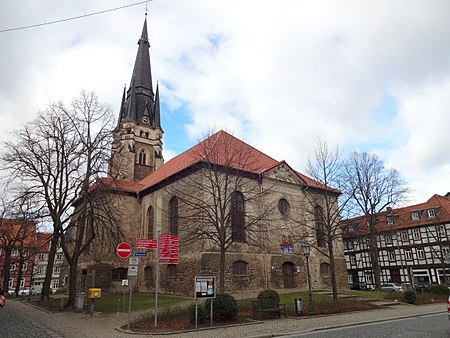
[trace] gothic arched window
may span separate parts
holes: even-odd
[[[152,206],[151,205],[148,209],[147,214],[147,238],[149,239],[153,239],[154,237],[154,210]]]
[[[325,239],[324,224],[323,210],[320,206],[316,206],[314,210],[315,214],[316,231],[317,245],[320,247],[325,247],[326,245]]]
[[[234,276],[247,276],[248,274],[248,263],[244,261],[234,261],[232,267],[232,272]]]
[[[146,157],[147,157],[145,149],[141,149],[139,153],[139,159],[138,163],[141,165],[145,165],[147,164],[146,161]]]
[[[171,235],[178,235],[178,220],[179,216],[178,215],[178,200],[175,196],[170,199],[169,204],[169,231]]]
[[[244,198],[243,194],[239,192],[234,192],[231,197],[231,220],[232,240],[235,242],[245,242],[246,238],[245,237],[245,217]]]

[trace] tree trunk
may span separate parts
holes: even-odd
[[[224,248],[221,248],[220,251],[219,273],[219,288],[221,293],[225,293],[225,256],[226,252]]]
[[[77,267],[78,259],[74,261],[73,260],[69,267],[69,298],[67,302],[66,307],[74,307],[75,305],[75,301],[77,290]]]
[[[59,232],[55,231],[52,238],[51,245],[49,252],[45,278],[42,289],[41,294],[41,300],[43,301],[47,301],[49,295],[51,294],[50,287],[53,273],[54,261],[56,254],[59,237],[58,233]]]
[[[333,248],[333,242],[331,239],[328,244],[328,248],[330,261],[330,267],[331,281],[332,289],[333,299],[334,303],[338,299],[337,292],[336,278],[335,263]]]
[[[3,289],[6,295],[7,293],[8,295],[9,287],[9,282],[10,274],[9,269],[11,262],[11,251],[7,252],[5,250],[5,258],[3,268]]]

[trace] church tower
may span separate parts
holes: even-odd
[[[118,122],[113,132],[112,156],[109,165],[109,175],[114,178],[132,181],[139,181],[161,166],[164,162],[162,152],[162,140],[163,132],[160,121],[160,112],[159,89],[157,84],[155,93],[153,92],[149,50],[150,46],[147,31],[147,21],[145,17],[142,33],[138,43],[138,50],[130,83],[128,90],[124,87]]]

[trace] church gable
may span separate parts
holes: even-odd
[[[305,183],[297,174],[287,163],[283,161],[265,173],[265,177],[271,179],[288,183],[295,184],[302,186],[306,184]]]

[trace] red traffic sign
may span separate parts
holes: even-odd
[[[130,244],[125,242],[123,242],[119,244],[116,249],[117,253],[117,255],[121,258],[127,258],[131,255],[132,249]]]
[[[156,249],[157,247],[157,239],[137,239],[136,246],[137,248],[150,249]]]

